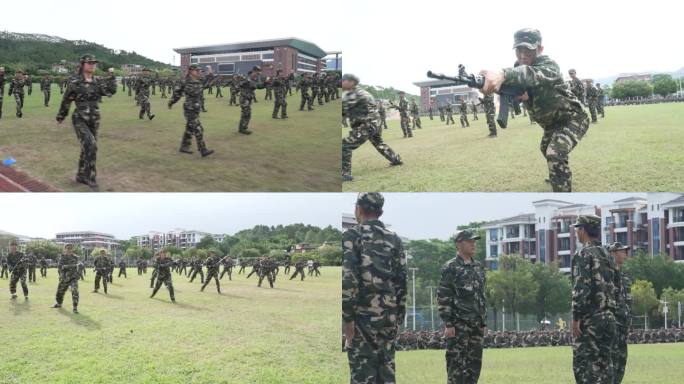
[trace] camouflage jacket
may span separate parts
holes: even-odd
[[[420,114],[419,113],[419,109],[417,105],[418,104],[411,104],[410,109],[411,114],[416,115]]]
[[[601,245],[599,241],[592,241],[585,244],[574,253],[572,260],[572,306],[573,320],[584,320],[599,312],[609,311],[614,314],[617,309],[617,296],[620,285],[620,276],[616,268],[615,260]]]
[[[255,94],[255,89],[261,89],[265,88],[264,82],[257,80],[253,80],[247,76],[245,79],[241,80],[239,84],[240,94],[240,103],[247,102],[251,104]]]
[[[162,259],[157,257],[154,261],[154,267],[157,272],[157,278],[159,281],[167,278],[171,278],[171,268],[173,267],[174,261],[169,258]]]
[[[48,78],[49,77],[45,77],[41,80],[40,85],[41,92],[42,91],[49,91],[52,83],[52,79]]]
[[[484,108],[484,110],[487,115],[492,115],[492,117],[495,113],[495,109],[494,98],[492,95],[487,95],[479,99],[482,104]]]
[[[349,119],[352,129],[369,124],[374,124],[378,117],[375,100],[371,94],[359,87],[354,88],[343,95],[342,102],[343,115]]]
[[[4,95],[5,79],[5,74],[3,73],[1,74],[0,75],[0,97],[1,99]]]
[[[312,80],[307,78],[302,77],[304,78],[301,78],[298,84],[298,86],[302,94],[303,95],[304,95],[308,94],[310,87],[311,89],[312,84]]]
[[[57,117],[58,120],[62,120],[68,115],[71,102],[75,102],[76,107],[73,115],[81,118],[85,120],[95,119],[99,119],[99,102],[102,96],[106,96],[110,97],[116,93],[117,89],[116,79],[113,75],[103,80],[93,78],[91,82],[87,82],[84,76],[80,75],[75,77],[70,77],[68,81]]]
[[[98,256],[94,259],[93,263],[95,269],[101,272],[102,271],[106,270],[110,267],[112,263],[110,259],[106,256]]]
[[[406,100],[407,99],[400,99],[397,110],[398,109],[401,117],[407,117],[408,115],[409,104],[408,103]]]
[[[349,322],[359,316],[370,317],[372,321],[379,318],[397,324],[402,323],[405,313],[407,269],[405,257],[401,240],[395,233],[385,228],[384,224],[378,220],[370,220],[351,228],[344,233],[342,238],[343,250],[342,283],[342,314],[344,321]]]
[[[41,258],[39,262],[40,266],[43,267],[47,267],[48,265],[48,263],[46,259],[45,258]]]
[[[444,263],[441,273],[441,278],[437,294],[438,307],[440,316],[447,327],[451,327],[456,323],[465,323],[476,326],[485,326],[486,310],[485,293],[485,286],[486,282],[484,269],[478,261],[474,260],[467,264],[460,255]]]
[[[138,96],[144,96],[149,97],[150,95],[150,87],[154,85],[152,84],[153,80],[150,77],[146,76],[142,76],[137,79],[134,89]]]
[[[24,94],[24,88],[26,85],[26,81],[24,78],[16,79],[18,78],[13,78],[10,83],[9,92],[10,95],[15,94]]]
[[[597,103],[598,99],[598,89],[593,85],[589,85],[586,89],[586,97],[587,103]]]
[[[9,253],[7,257],[7,264],[9,268],[13,271],[18,272],[25,269],[28,263],[28,258],[21,252],[17,251],[16,253]]]
[[[272,86],[274,91],[275,97],[280,98],[285,98],[286,86],[288,82],[288,81],[287,77],[279,76],[277,76],[273,78],[272,82]]]
[[[210,256],[204,261],[204,265],[208,266],[207,267],[208,272],[213,271],[218,271],[220,264],[220,258],[217,256]]]
[[[586,114],[583,110],[579,101],[572,93],[568,85],[564,81],[558,64],[545,55],[539,55],[532,65],[521,65],[510,68],[504,69],[505,78],[503,84],[515,87],[520,87],[526,90],[529,97],[525,104],[527,109],[538,124],[546,130],[560,129],[568,122],[575,119],[586,120]]]
[[[32,254],[28,254],[26,258],[27,258],[27,266],[31,267],[35,267],[36,266],[38,261],[36,257]]]
[[[181,97],[185,96],[185,100],[183,105],[184,109],[193,110],[199,113],[201,106],[201,99],[203,91],[205,87],[201,79],[194,80],[189,75],[174,88],[173,95],[168,104],[172,105],[179,101]]]
[[[631,323],[631,308],[632,304],[631,287],[632,279],[623,272],[619,271],[621,283],[619,287],[619,293],[617,296],[617,310],[615,314],[616,320],[618,324],[624,327],[630,327]]]
[[[77,254],[66,255],[68,254],[62,254],[58,261],[58,270],[61,278],[68,280],[79,278],[78,267],[79,262]]]
[[[451,104],[448,104],[444,107],[447,114],[452,114],[453,111],[452,108]]]
[[[570,79],[568,82],[571,91],[580,102],[584,102],[585,98],[585,89],[584,85],[580,79]]]

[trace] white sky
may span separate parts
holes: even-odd
[[[297,37],[314,43],[325,51],[339,51],[343,49],[344,38],[339,32],[340,27],[337,18],[337,10],[330,8],[335,4],[309,0],[298,0],[294,2],[263,0],[258,2],[205,0],[196,2],[172,0],[160,1],[142,1],[120,0],[113,1],[51,0],[32,0],[26,3],[15,1],[3,1],[2,10],[3,17],[0,29],[13,32],[28,33],[38,33],[57,36],[70,40],[85,40],[103,45],[109,48],[132,51],[165,63],[171,63],[174,56],[176,65],[180,64],[180,57],[172,48],[229,43],[278,38]]]
[[[6,194],[0,194],[0,230],[25,236],[51,238],[58,232],[85,230],[97,231],[112,234],[119,239],[125,240],[135,235],[145,234],[151,230],[165,231],[177,228],[229,234],[258,225],[271,225],[301,223],[325,227],[330,225],[341,230],[341,212],[345,203],[342,194],[326,193],[130,193],[95,194],[91,193],[27,194]]]
[[[455,74],[459,63],[463,63],[470,72],[508,67],[514,63],[513,33],[522,28],[535,28],[541,31],[546,54],[558,62],[564,74],[573,66],[580,77],[602,78],[625,72],[656,71],[674,71],[684,67],[684,50],[681,45],[684,2],[667,0],[633,1],[590,1],[586,0],[552,1],[527,0],[523,1],[494,1],[470,2],[435,0],[408,3],[383,0],[375,1],[348,0],[344,2],[344,9],[355,9],[354,13],[345,14],[343,29],[351,40],[342,45],[345,53],[344,71],[358,75],[363,84],[390,86],[418,95],[420,90],[412,82],[426,80],[426,70]]]
[[[385,198],[384,213],[380,220],[391,225],[391,229],[401,236],[414,240],[435,238],[445,240],[455,233],[457,226],[477,221],[490,221],[535,211],[531,202],[546,199],[554,199],[578,204],[599,205],[611,203],[617,200],[633,196],[646,197],[646,193],[382,193]],[[357,194],[345,193],[345,213],[353,214]]]

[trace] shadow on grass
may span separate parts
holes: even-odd
[[[88,316],[82,313],[76,314],[70,312],[64,308],[59,308],[59,312],[60,314],[70,318],[71,321],[75,324],[83,327],[89,330],[98,330],[102,327],[99,322],[93,320]]]
[[[16,300],[11,300],[10,302],[13,312],[14,316],[19,316],[26,313],[30,311],[30,301],[22,299],[17,298]]]
[[[213,312],[207,308],[195,306],[190,304],[179,302],[177,301],[175,305],[176,306],[184,309],[188,309],[196,311],[198,311]]]
[[[111,294],[104,294],[106,295],[102,295],[106,298],[118,300],[121,300],[125,298],[122,296]]]

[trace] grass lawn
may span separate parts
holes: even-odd
[[[543,181],[548,175],[548,167],[538,147],[543,131],[538,125],[530,125],[529,119],[521,115],[509,121],[509,129],[498,129],[498,138],[489,140],[484,113],[479,115],[479,120],[473,122],[470,114],[471,128],[460,128],[459,114],[454,114],[456,125],[447,126],[439,120],[438,114],[432,122],[426,117],[421,118],[425,128],[414,131],[414,138],[403,139],[398,119],[388,122],[389,129],[382,132],[385,142],[403,157],[404,166],[392,167],[368,142],[353,153],[353,181],[343,183],[343,191],[422,191],[487,192],[492,191],[551,192],[550,186]],[[654,191],[684,191],[684,148],[684,103],[607,107],[605,119],[599,118],[599,123],[591,125],[589,131],[570,155],[570,166],[573,172],[573,192]],[[343,129],[343,135],[347,135],[348,129]]]
[[[339,384],[345,374],[346,359],[340,353],[340,268],[323,267],[321,277],[290,281],[279,273],[275,289],[256,287],[256,276],[234,275],[233,281],[221,280],[223,295],[219,296],[213,284],[200,293],[199,277],[191,284],[177,274],[173,275],[177,304],[170,303],[167,291],[163,285],[154,300],[149,298],[149,275],[138,276],[135,268],[128,268],[129,279],[117,279],[118,267],[108,294],[92,294],[94,274],[89,268],[85,281],[79,284],[81,300],[78,316],[71,313],[71,292],[67,292],[63,310],[52,309],[57,282],[56,269],[49,269],[47,280],[37,276],[37,283],[29,286],[30,300],[25,303],[22,295],[15,303],[9,300],[8,279],[0,280],[0,383],[228,383],[286,383]]]
[[[575,382],[572,370],[572,347],[536,347],[538,348],[484,349],[482,373],[478,382],[484,384],[505,384],[524,383],[547,384],[570,384]],[[681,383],[684,372],[684,367],[681,363],[684,358],[684,343],[671,344],[629,345],[628,350],[629,357],[623,384],[640,384],[647,383],[670,384]],[[397,384],[417,383],[446,383],[446,365],[444,351],[438,350],[412,351],[398,352],[396,358]],[[344,380],[348,378],[348,370]]]
[[[101,106],[102,118],[98,136],[98,181],[103,191],[340,191],[340,145],[336,129],[339,125],[341,101],[336,100],[309,113],[299,111],[299,93],[288,97],[288,120],[271,119],[273,101],[263,101],[264,90],[257,91],[258,103],[253,105],[250,136],[238,134],[240,107],[228,106],[229,90],[223,89],[224,99],[205,94],[207,113],[202,113],[200,119],[204,127],[207,146],[216,151],[210,158],[201,158],[193,141],[193,156],[177,152],[185,124],[181,99],[170,111],[166,105],[169,99],[160,99],[160,92],[150,98],[152,113],[157,114],[154,120],[140,120],[133,96],[129,97],[119,84],[118,93],[110,99],[104,97]],[[17,160],[16,167],[65,191],[91,191],[88,187],[74,182],[80,149],[69,116],[61,126],[54,121],[62,99],[57,86],[53,85],[50,107],[43,107],[43,94],[34,83],[34,93],[25,97],[24,118],[16,119],[14,98],[5,95],[3,113],[0,123],[0,160],[10,156]]]

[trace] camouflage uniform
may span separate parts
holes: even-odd
[[[237,97],[239,94],[239,76],[234,74],[230,82],[230,95],[229,106],[236,105],[238,105],[237,101]]]
[[[584,85],[580,79],[576,78],[574,79],[570,79],[568,83],[570,90],[575,97],[583,104],[585,103],[585,90]]]
[[[8,278],[9,276],[9,272],[8,267],[7,258],[3,257],[0,256],[0,278]]]
[[[143,70],[144,75],[138,78],[135,85],[135,89],[138,100],[138,103],[140,107],[139,119],[143,119],[145,113],[151,121],[155,116],[154,114],[151,114],[151,107],[149,99],[150,95],[150,87],[154,88],[153,80],[149,75],[149,71],[146,69]]]
[[[100,120],[99,104],[102,96],[110,97],[117,92],[116,78],[112,75],[105,79],[97,79],[93,77],[89,83],[82,74],[78,76],[70,78],[56,119],[60,122],[64,120],[68,114],[71,102],[75,102],[75,109],[72,115],[72,123],[81,145],[77,176],[77,182],[84,183],[97,188],[96,177],[97,137]],[[86,55],[81,60],[95,60],[92,56]]]
[[[591,122],[596,124],[597,120],[597,114],[598,94],[598,90],[589,82],[586,89],[586,98],[591,117]]]
[[[265,277],[268,281],[271,288],[274,288],[275,277],[276,271],[278,267],[277,263],[270,257],[266,257],[260,261],[260,266],[258,274],[259,279],[258,284],[260,288]]]
[[[300,111],[304,111],[304,106],[307,105],[308,112],[313,110],[313,98],[309,92],[312,85],[312,81],[308,74],[304,74],[304,76],[300,80],[298,84],[301,96]]]
[[[29,75],[27,75],[26,78],[26,82],[27,92],[29,96],[32,94],[33,84],[32,77]]]
[[[445,105],[446,117],[446,125],[449,125],[451,120],[451,124],[455,124],[455,122],[453,118],[453,114],[452,105],[449,103],[447,103],[446,107]]]
[[[0,67],[0,119],[2,116],[2,112],[5,84],[5,76],[4,67]]]
[[[207,285],[208,285],[212,278],[215,280],[216,284],[217,292],[221,294],[218,272],[219,274],[220,263],[221,259],[217,256],[215,254],[211,254],[205,261],[204,263],[207,267],[207,276],[205,281],[200,290],[203,291]]]
[[[478,118],[477,111],[478,113],[477,107],[473,102],[472,106],[473,118],[473,120],[479,120]]]
[[[166,286],[169,291],[171,301],[175,303],[175,299],[174,290],[173,286],[172,279],[171,269],[173,265],[173,260],[166,258],[165,259],[157,258],[155,261],[154,266],[158,273],[155,286],[151,295],[151,298],[155,296],[162,284]]]
[[[191,262],[192,267],[192,271],[190,277],[190,282],[193,282],[198,273],[200,276],[202,285],[204,283],[204,279],[203,264],[201,259],[197,258]]]
[[[47,275],[47,268],[48,264],[46,259],[44,257],[42,258],[41,258],[39,263],[40,265],[40,271],[41,277],[46,277]]]
[[[103,286],[105,294],[107,294],[108,272],[110,266],[111,260],[107,256],[99,255],[93,260],[95,271],[94,292],[98,292],[100,284],[100,280],[102,279]]]
[[[620,284],[614,258],[606,252],[598,240],[590,240],[574,253],[572,260],[572,305],[573,321],[580,321],[581,335],[575,339],[573,347],[573,372],[577,383],[612,384],[614,379],[614,366],[612,360],[613,349],[616,341],[616,297]],[[579,226],[600,228],[600,218],[595,216],[580,216],[574,226]]]
[[[618,271],[621,283],[617,297],[617,309],[615,313],[616,325],[616,334],[617,334],[615,346],[613,350],[612,357],[615,375],[614,384],[620,384],[623,379],[627,362],[628,352],[627,347],[629,331],[631,324],[632,315],[631,310],[632,303],[631,290],[631,280],[622,270]],[[615,243],[609,247],[610,251],[629,249],[629,247],[622,247],[620,243]]]
[[[249,76],[240,81],[240,99],[241,115],[239,125],[239,132],[245,134],[249,134],[252,132],[248,130],[248,126],[251,119],[251,105],[255,95],[255,90],[264,88],[263,82],[251,79]]]
[[[491,95],[485,95],[484,97],[479,99],[484,108],[486,119],[490,134],[493,137],[497,136],[497,130],[495,120],[496,108],[494,102],[494,97]]]
[[[273,83],[273,79],[268,79],[264,82],[265,92],[265,96],[264,100],[272,100],[273,98],[273,87],[274,87]]]
[[[429,119],[432,120],[433,120],[433,113],[434,113],[432,104],[430,104],[428,109]]]
[[[304,266],[305,267],[307,263],[302,260],[300,260],[295,263],[294,268],[295,266],[295,271],[292,275],[289,280],[293,280],[299,274],[301,274],[301,280],[302,282],[305,278]]]
[[[413,137],[411,128],[409,125],[408,103],[405,98],[400,98],[398,106],[391,106],[398,110],[400,114],[400,123],[404,138]]]
[[[49,106],[49,102],[51,94],[51,90],[52,78],[49,76],[44,76],[40,83],[40,88],[44,95],[44,106],[47,107]]]
[[[23,116],[22,110],[24,102],[24,88],[27,84],[22,72],[22,76],[13,78],[10,83],[9,91],[9,95],[14,95],[16,104],[16,116],[20,118]]]
[[[468,116],[467,117],[468,109],[465,100],[461,100],[461,103],[459,107],[460,114],[460,122],[462,126],[462,128],[469,127]]]
[[[10,271],[10,285],[9,283],[10,294],[14,297],[16,293],[16,288],[17,282],[21,281],[21,284],[24,296],[28,298],[28,287],[26,281],[28,259],[22,252],[18,251],[15,253],[9,253],[7,257],[7,264]]]
[[[36,273],[37,261],[36,257],[32,254],[28,254],[30,255],[27,255],[28,260],[27,264],[28,272],[28,281],[31,282],[35,282],[36,280]]]
[[[601,114],[601,118],[605,118],[604,105],[604,92],[603,88],[600,87],[600,84],[597,84],[596,89],[597,87],[597,104],[596,102],[597,113]]]
[[[377,105],[378,115],[378,128],[381,129],[387,129],[386,118],[386,111],[384,106],[382,102],[378,101]]]
[[[568,164],[569,154],[574,148],[587,131],[589,123],[587,116],[578,100],[570,91],[568,86],[563,80],[558,64],[547,56],[541,55],[536,57],[535,62],[531,65],[520,65],[510,68],[504,69],[504,78],[503,85],[524,88],[530,98],[524,102],[529,112],[537,123],[545,130],[541,141],[540,149],[547,161],[549,172],[549,180],[555,192],[571,192],[572,173]],[[516,32],[516,45],[526,45],[531,49],[536,48],[536,44],[541,43],[541,34],[536,30],[527,29]]]
[[[125,262],[126,261],[121,260],[118,265],[119,267],[119,272],[117,277],[121,277],[122,273],[126,279],[127,277],[127,272],[126,270],[127,266]]]
[[[458,255],[446,262],[442,269],[437,295],[439,313],[442,320],[447,328],[455,327],[455,336],[446,340],[446,357],[448,380],[448,384],[466,384],[477,383],[479,378],[482,364],[483,338],[483,330],[485,326],[486,307],[485,300],[485,272],[479,261],[473,260],[467,263],[462,256]],[[475,236],[472,231],[464,230],[457,234],[456,241],[469,240],[476,240],[480,236]]]
[[[413,100],[411,104],[410,110],[412,117],[412,129],[419,128],[417,129],[422,129],[420,117],[420,113],[417,104]]]
[[[440,106],[442,105],[438,106],[438,112],[440,116],[440,119],[443,123],[445,120],[445,110],[444,106]]]
[[[78,281],[79,277],[78,266],[79,261],[77,254],[66,255],[68,254],[62,254],[59,259],[58,263],[59,281],[56,296],[56,302],[58,306],[61,306],[67,289],[71,287],[73,309],[76,310],[79,302],[79,298]]]
[[[224,274],[228,274],[229,280],[232,280],[232,269],[234,265],[233,259],[228,256],[225,257],[225,258],[221,260],[222,263],[224,267],[219,279],[223,278]]]
[[[286,83],[289,81],[287,77],[276,75],[272,81],[272,85],[275,95],[274,107],[272,115],[272,118],[277,118],[279,108],[280,110],[282,119],[288,118],[287,113],[286,87]]]
[[[174,89],[173,95],[168,104],[169,108],[178,101],[181,97],[185,96],[183,107],[186,124],[180,147],[180,151],[186,153],[191,153],[192,136],[195,136],[198,149],[203,156],[207,156],[213,152],[206,147],[203,136],[204,129],[199,119],[201,104],[201,99],[203,92],[204,86],[201,79],[195,80],[190,75]]]
[[[347,352],[350,369],[350,384],[395,383],[395,345],[398,329],[405,316],[406,286],[407,273],[405,255],[400,237],[389,229],[378,219],[366,221],[349,229],[343,234],[342,299],[342,318],[345,323],[354,322],[354,337],[348,344]],[[380,193],[360,193],[356,204],[366,209],[380,209],[384,201]]]
[[[378,118],[376,110],[376,104],[372,96],[366,91],[357,86],[345,94],[342,101],[343,107],[343,115],[349,118],[351,126],[350,135],[342,139],[342,171],[343,177],[351,177],[352,159],[352,151],[360,146],[368,140],[372,143],[376,150],[394,165],[401,165],[401,159],[387,144],[383,143],[380,131],[376,125]]]

